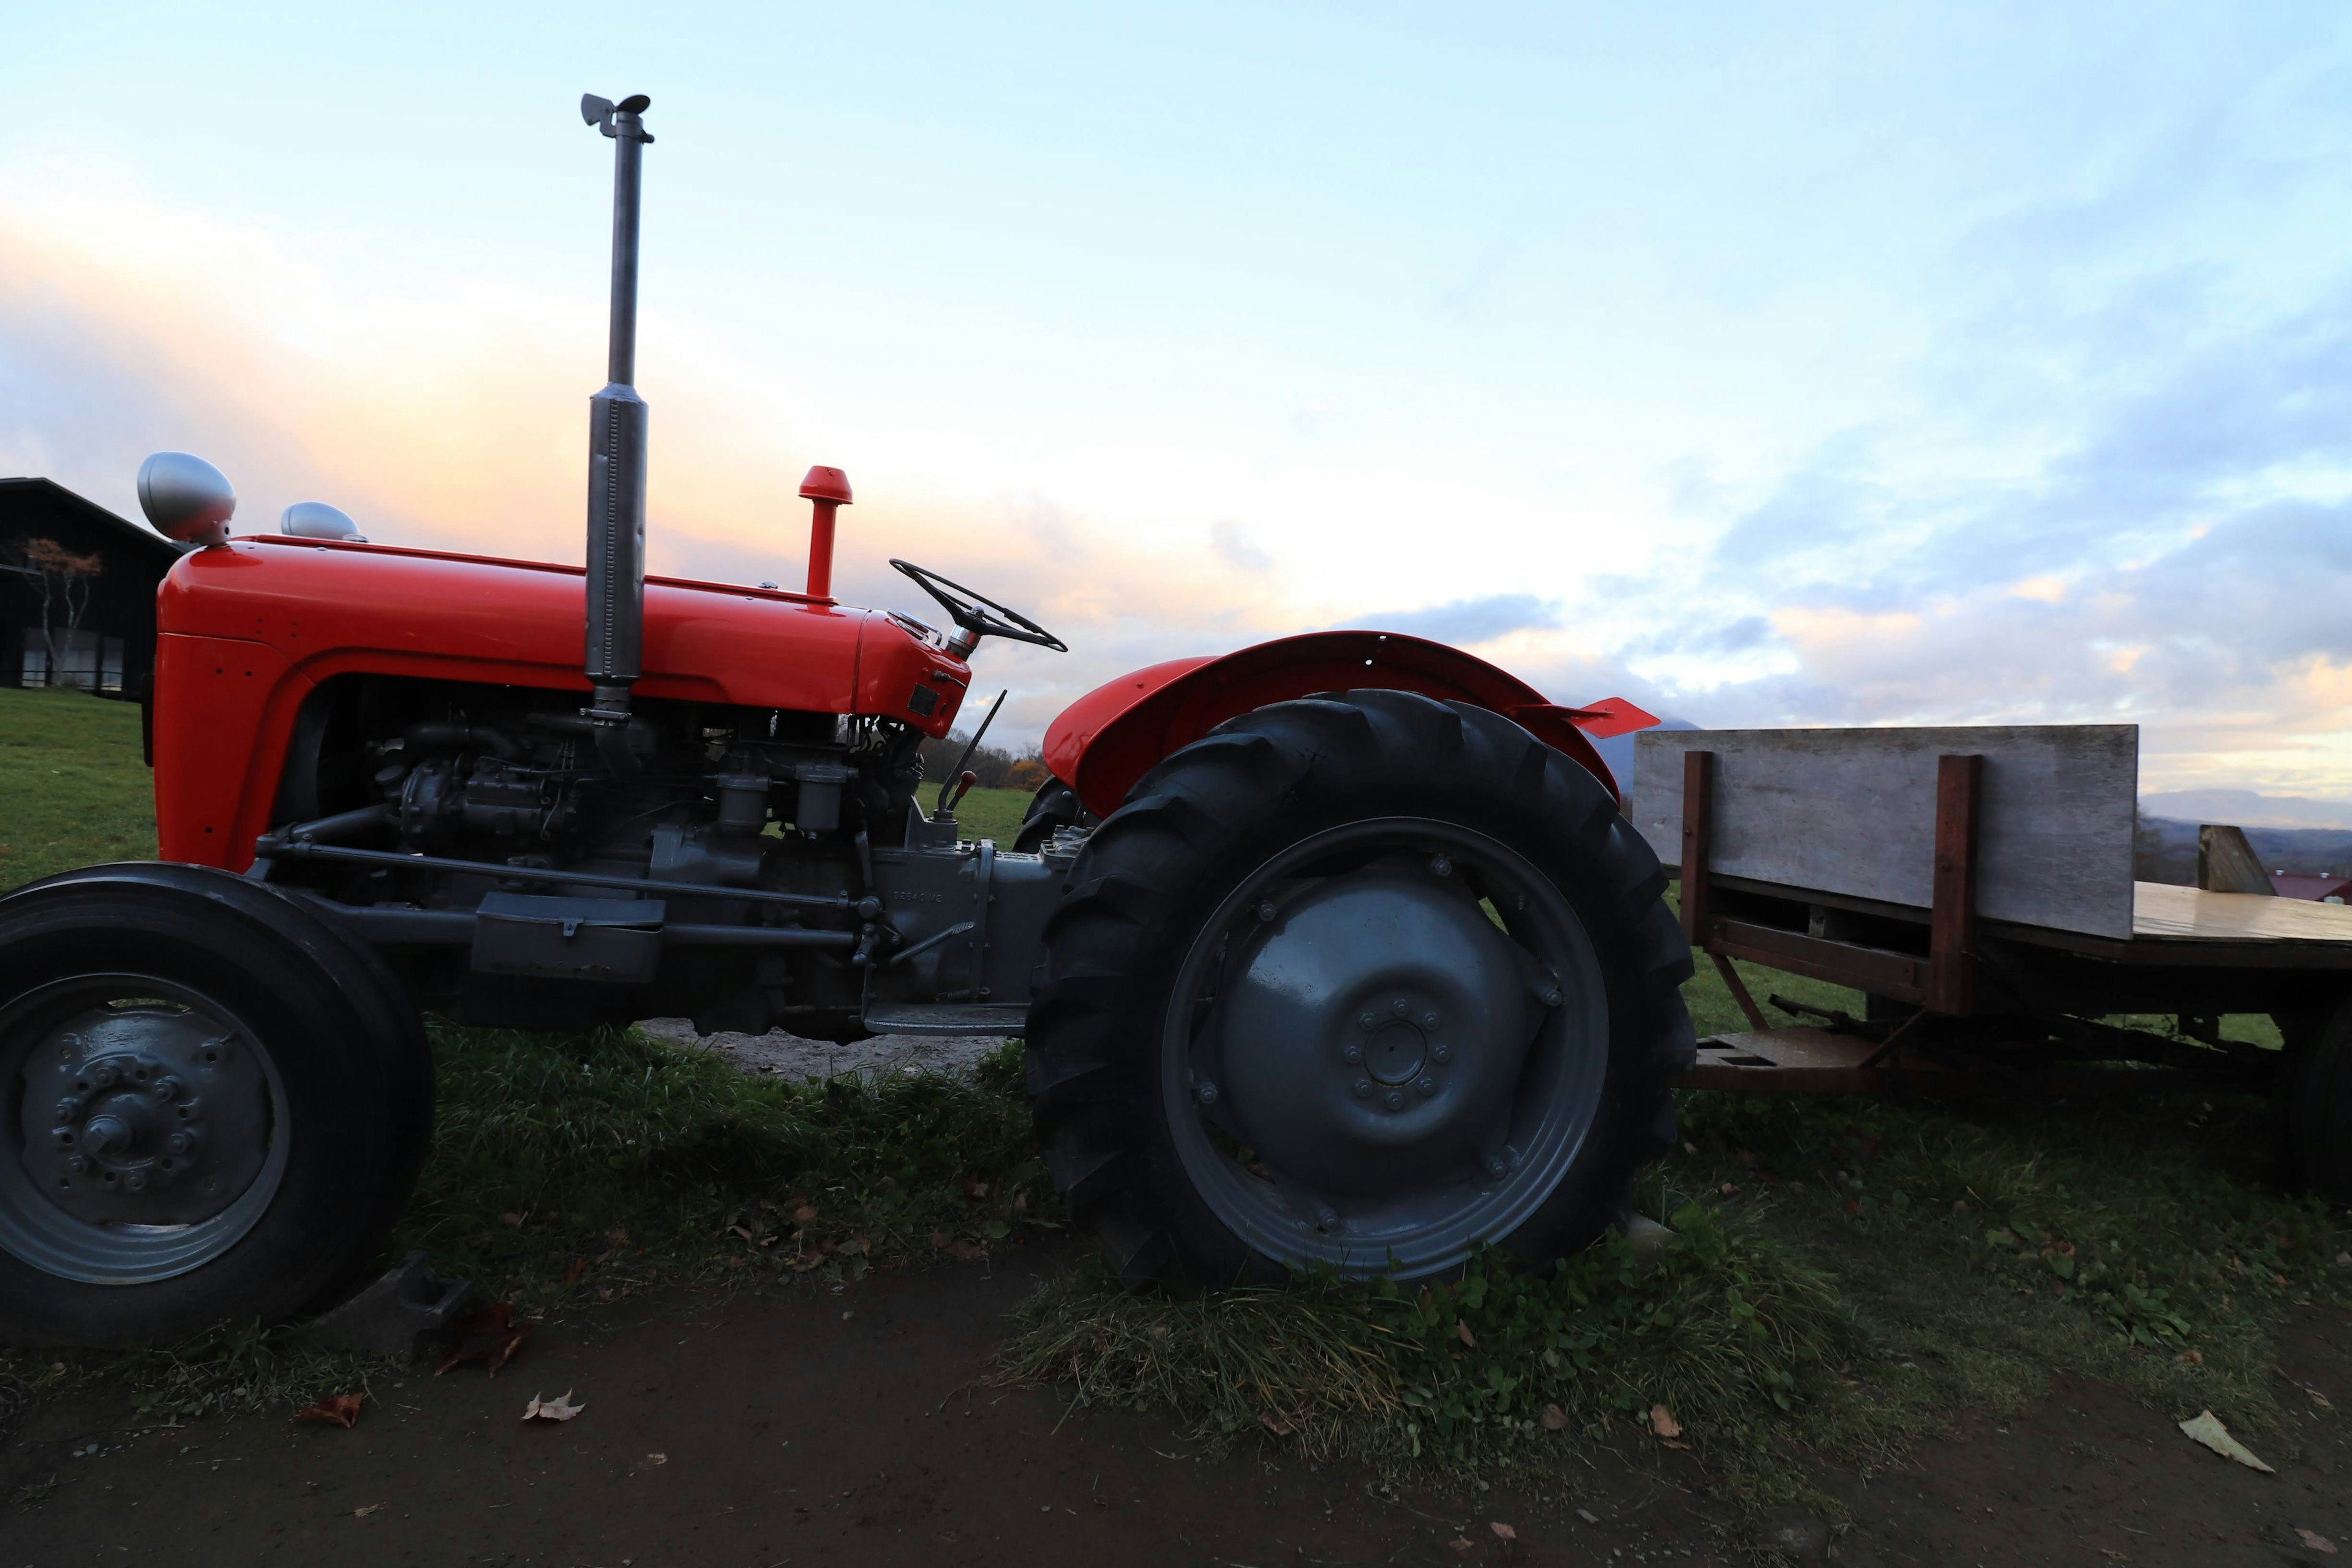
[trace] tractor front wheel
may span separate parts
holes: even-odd
[[[1544,1258],[1582,1247],[1625,1213],[1633,1171],[1672,1146],[1671,1079],[1695,1050],[1679,989],[1691,966],[1657,861],[1592,775],[1499,714],[1404,693],[1373,689],[1277,704],[1244,715],[1160,763],[1089,839],[1051,922],[1029,1029],[1029,1079],[1056,1180],[1076,1217],[1094,1225],[1124,1278],[1213,1284],[1275,1279],[1296,1268],[1413,1278],[1455,1269],[1483,1243]]]
[[[331,1300],[368,1262],[404,1201],[425,1152],[433,1102],[430,1061],[416,1014],[377,954],[330,920],[284,893],[222,872],[173,864],[100,866],[45,880],[0,899],[0,1342],[117,1345],[177,1340],[227,1320],[276,1321]]]

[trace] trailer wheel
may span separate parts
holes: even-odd
[[[1293,1268],[1415,1278],[1457,1268],[1484,1242],[1540,1258],[1580,1247],[1624,1214],[1634,1168],[1673,1145],[1669,1079],[1693,1059],[1696,1041],[1678,989],[1692,969],[1657,861],[1592,775],[1495,712],[1395,691],[1367,690],[1276,704],[1242,716],[1160,763],[1087,841],[1047,929],[1028,1037],[1028,1079],[1055,1177],[1075,1216],[1097,1230],[1125,1279],[1206,1284],[1276,1279]]]
[[[279,1321],[331,1300],[366,1265],[404,1202],[425,1152],[433,1103],[430,1059],[416,1015],[378,955],[326,917],[281,891],[201,867],[145,863],[92,868],[37,883],[0,900],[0,1342],[117,1345],[179,1339],[226,1320]]]
[[[2287,1046],[2276,1098],[2284,1163],[2294,1184],[2336,1203],[2352,1205],[2352,998],[2328,1011],[2297,1021],[2299,1026],[2283,1029]]]

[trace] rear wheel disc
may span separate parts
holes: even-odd
[[[1210,1210],[1255,1253],[1288,1266],[1422,1274],[1460,1264],[1481,1241],[1515,1231],[1553,1194],[1589,1133],[1600,1106],[1608,1055],[1608,1000],[1591,944],[1572,908],[1525,858],[1487,836],[1432,819],[1385,818],[1315,834],[1246,877],[1206,923],[1176,977],[1162,1037],[1163,1105],[1183,1168]]]

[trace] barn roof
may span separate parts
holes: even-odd
[[[55,517],[64,516],[78,520],[130,550],[152,558],[160,572],[184,552],[184,547],[146,528],[123,518],[46,478],[0,478],[0,524],[26,510]]]

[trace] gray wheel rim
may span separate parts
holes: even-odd
[[[1556,886],[1524,857],[1492,837],[1432,818],[1371,819],[1316,835],[1276,855],[1244,879],[1202,927],[1179,970],[1161,1037],[1162,1097],[1174,1144],[1193,1187],[1216,1217],[1255,1251],[1291,1268],[1326,1266],[1346,1275],[1419,1276],[1449,1268],[1524,1225],[1560,1186],[1591,1132],[1607,1078],[1608,996],[1589,933]]]
[[[284,1178],[290,1139],[286,1093],[274,1061],[258,1036],[229,1009],[199,991],[151,976],[111,973],[65,978],[21,996],[0,1013],[0,1249],[54,1278],[115,1287],[151,1283],[200,1268],[235,1247],[266,1214]]]

